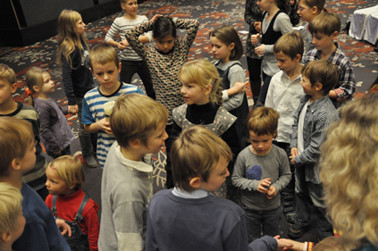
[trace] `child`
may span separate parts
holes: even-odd
[[[306,95],[301,98],[300,104],[294,116],[293,132],[291,136],[291,154],[290,159],[296,170],[295,178],[296,188],[296,216],[294,225],[289,228],[289,236],[293,238],[299,238],[304,232],[305,228],[309,223],[311,215],[310,210],[313,206],[316,210],[318,227],[318,238],[321,240],[328,236],[333,235],[332,226],[328,221],[326,217],[325,206],[322,199],[323,195],[323,190],[319,174],[319,169],[318,164],[320,153],[320,148],[325,136],[325,131],[330,123],[335,117],[335,108],[328,96],[329,91],[333,88],[338,79],[338,67],[325,60],[319,60],[308,63],[303,70],[301,84]]]
[[[304,55],[309,51],[313,49],[314,49],[314,45],[312,43],[312,35],[309,30],[308,24],[318,15],[324,11],[326,11],[324,7],[325,5],[325,0],[299,0],[298,3],[298,10],[297,12],[301,19],[305,22],[306,22],[305,26],[300,29],[299,31],[301,32],[304,42]]]
[[[145,61],[135,53],[135,52],[129,45],[128,41],[124,37],[125,31],[130,29],[138,25],[148,22],[147,16],[141,15],[137,15],[138,7],[138,0],[120,0],[121,7],[125,12],[123,16],[115,19],[105,37],[105,41],[110,45],[114,46],[120,50],[119,55],[122,65],[120,76],[121,82],[130,83],[134,74],[137,73],[143,82],[147,95],[154,99],[155,99],[155,92],[153,88],[150,73]],[[141,43],[147,43],[153,40],[152,39],[150,32],[147,33],[138,37]],[[118,33],[122,40],[118,43],[115,39]]]
[[[86,39],[85,32],[85,25],[80,14],[76,11],[72,10],[63,10],[59,16],[57,25],[59,34],[58,35],[58,61],[62,66],[62,80],[66,96],[68,100],[68,108],[79,115],[79,138],[84,160],[88,166],[93,168],[99,166],[94,156],[91,140],[91,135],[85,130],[81,121],[81,116],[82,100],[85,94],[94,87],[93,77],[89,69],[88,50],[89,50]]]
[[[26,184],[22,182],[22,176],[26,173],[33,169],[36,160],[35,147],[35,140],[31,124],[24,120],[11,117],[0,117],[0,182],[5,182],[15,187],[20,190],[23,197],[22,206],[23,214],[26,220],[26,223],[23,234],[13,243],[12,250],[19,251],[29,250],[33,251],[64,250],[71,250],[62,236],[58,229],[53,216],[42,200],[39,195]],[[2,89],[8,87],[4,86]]]
[[[99,209],[98,205],[83,192],[82,187],[85,181],[85,174],[80,160],[75,157],[68,155],[64,155],[50,162],[46,170],[47,181],[46,186],[49,191],[50,195],[46,198],[45,203],[55,216],[65,220],[71,226],[72,236],[70,237],[65,236],[72,250],[98,250],[97,244],[99,231],[99,223],[97,213]]]
[[[244,83],[246,81],[244,70],[238,60],[239,60],[243,53],[243,47],[236,30],[231,26],[225,26],[225,25],[210,32],[209,36],[212,46],[212,52],[214,53],[214,57],[218,60],[215,65],[222,80],[223,95],[222,97],[224,101],[222,105],[229,112],[237,117],[236,127],[239,139],[241,143],[245,141],[247,137],[247,133],[245,129],[245,121],[249,113],[249,109],[246,94],[243,92],[236,93],[230,96],[228,92],[238,82]],[[245,144],[242,145],[244,148]]]
[[[256,54],[255,49],[255,45],[251,44],[251,39],[252,34],[258,34],[261,30],[262,12],[258,6],[255,0],[246,0],[244,20],[249,26],[249,32],[246,41],[246,49],[245,53],[247,61],[249,76],[249,78],[253,99],[255,105],[260,92],[261,86],[261,61],[262,61],[261,57]]]
[[[46,162],[45,158],[42,153],[42,149],[40,145],[40,136],[39,132],[40,128],[39,116],[33,107],[22,103],[15,102],[13,99],[12,94],[16,92],[16,74],[10,67],[4,64],[0,64],[0,87],[1,91],[0,104],[0,117],[8,116],[11,117],[20,118],[29,121],[32,125],[36,150],[35,154],[36,156],[36,161],[34,167],[28,172],[24,173],[23,181],[29,185],[44,198],[47,196],[47,191],[44,184],[45,184],[46,177],[44,173]]]
[[[372,93],[360,98],[356,98],[341,108],[341,119],[331,125],[327,131],[326,140],[322,146],[320,165],[321,166],[320,177],[323,183],[325,194],[324,198],[328,212],[336,230],[341,233],[342,250],[378,250],[377,218],[378,206],[376,202],[378,187],[377,177],[378,177],[378,146],[377,127],[378,115],[377,111],[378,101],[378,93]]]
[[[49,73],[37,67],[33,67],[26,73],[26,80],[28,87],[32,93],[36,93],[37,97],[34,102],[34,106],[38,113],[39,113],[41,125],[40,129],[42,142],[44,144],[47,154],[54,158],[71,153],[70,148],[70,144],[75,138],[69,125],[64,115],[69,112],[66,106],[63,110],[56,101],[50,98],[50,93],[55,92],[55,86]]]
[[[279,224],[281,212],[279,192],[289,183],[291,176],[288,158],[284,150],[272,144],[273,138],[277,135],[278,114],[274,109],[265,107],[257,107],[249,115],[247,121],[247,127],[250,137],[251,145],[245,148],[239,154],[235,163],[234,170],[232,177],[232,183],[242,191],[241,198],[241,205],[245,210],[248,235],[248,240],[252,241],[260,237],[262,232],[264,235],[275,236],[279,234]]]
[[[7,251],[12,251],[12,245],[14,241],[18,239],[21,235],[24,229],[26,220],[22,213],[22,196],[19,190],[13,186],[9,184],[4,182],[0,182],[0,237],[0,250]]]
[[[265,11],[263,17],[261,28],[261,34],[256,34],[251,36],[251,42],[256,46],[255,51],[259,56],[263,56],[261,68],[262,68],[262,74],[264,83],[260,92],[258,99],[258,105],[264,104],[266,95],[269,85],[271,77],[277,72],[279,71],[273,52],[273,46],[280,36],[288,32],[292,31],[292,25],[289,16],[285,13],[288,7],[285,1],[277,0],[258,0],[257,3],[261,10]],[[259,42],[262,44],[258,46]]]
[[[167,108],[169,112],[168,126],[167,129],[169,135],[172,124],[172,109],[184,103],[179,90],[180,83],[178,77],[178,72],[183,64],[187,61],[189,50],[195,38],[199,25],[199,21],[192,19],[173,19],[169,17],[164,17],[160,15],[156,15],[148,22],[125,32],[126,38],[134,50],[147,64],[150,71],[153,84],[156,94],[156,100]],[[143,44],[139,40],[140,35],[152,30],[153,39],[155,43],[154,47]],[[187,33],[182,37],[178,38],[176,34],[176,29],[187,29]]]
[[[159,191],[152,199],[147,213],[147,231],[146,250],[184,251],[195,250],[237,250],[242,251],[246,250],[276,250],[277,246],[283,248],[283,243],[279,240],[266,236],[250,244],[250,249],[248,249],[248,244],[245,223],[245,216],[243,210],[233,202],[211,195],[211,192],[218,190],[229,174],[227,167],[229,162],[232,158],[232,153],[228,145],[220,138],[209,130],[201,126],[194,126],[183,131],[173,145],[171,152],[172,168],[175,184],[173,189]]]
[[[290,136],[292,133],[292,125],[294,121],[294,114],[299,105],[300,99],[304,94],[302,86],[300,85],[302,68],[301,61],[303,53],[304,45],[302,37],[299,32],[291,32],[285,34],[279,38],[273,48],[277,62],[280,71],[273,76],[269,86],[264,106],[274,108],[280,115],[278,121],[277,136],[273,142],[276,145],[284,149],[288,156],[290,156]],[[294,223],[295,201],[295,182],[294,167],[291,165],[292,178],[289,184],[282,190],[283,208],[284,213],[289,223]]]
[[[118,81],[118,75],[121,69],[121,65],[116,50],[109,45],[103,44],[98,44],[91,50],[90,55],[91,71],[99,83],[99,86],[86,93],[83,99],[82,106],[82,118],[81,120],[84,125],[84,128],[90,133],[97,133],[97,158],[101,167],[104,167],[108,151],[115,139],[104,112],[104,104],[111,101],[115,101],[120,96],[124,94],[135,93],[145,94],[139,88],[133,85],[122,83]]]
[[[168,112],[166,108],[149,97],[139,94],[130,94],[119,97],[115,104],[112,112],[110,116],[110,123],[112,131],[117,141],[112,146],[109,151],[102,178],[101,192],[102,204],[102,209],[100,229],[100,235],[98,244],[100,250],[144,250],[145,243],[146,219],[146,211],[149,201],[153,194],[152,187],[152,174],[153,168],[149,163],[145,163],[143,159],[146,154],[159,152],[167,136],[165,129],[168,118]]]
[[[340,49],[335,41],[339,33],[341,25],[338,15],[332,13],[324,12],[313,19],[309,25],[309,29],[313,37],[312,41],[315,47],[315,49],[308,51],[304,59],[305,64],[311,61],[325,59],[338,66],[340,70],[339,80],[334,87],[328,94],[336,108],[340,106],[352,98],[355,91],[355,80],[352,66],[348,57]]]
[[[200,124],[214,132],[224,140],[231,148],[236,157],[241,148],[241,141],[238,136],[236,125],[238,118],[230,113],[221,106],[222,102],[220,82],[221,82],[217,69],[211,62],[206,59],[200,59],[185,63],[179,72],[179,78],[182,84],[181,92],[186,103],[178,107],[173,110],[174,128],[174,135],[178,135],[182,130],[192,126]],[[226,192],[223,187],[219,195],[226,197]],[[232,172],[232,163],[229,167]],[[232,195],[228,193],[229,198]]]

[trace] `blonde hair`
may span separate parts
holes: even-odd
[[[22,210],[22,200],[23,198],[19,190],[13,186],[9,184],[4,182],[0,182],[0,234],[13,230],[17,229],[18,225],[18,219],[19,215]]]
[[[336,236],[330,236],[317,243],[315,246],[313,250],[316,251],[343,251],[342,247],[341,238]]]
[[[23,158],[27,150],[35,141],[31,123],[25,120],[17,118],[11,117],[0,117],[0,176],[3,177],[8,175],[10,166],[12,161],[17,158]]]
[[[1,63],[0,64],[0,79],[5,79],[11,85],[13,85],[16,81],[16,75],[13,69],[8,66],[8,65]]]
[[[38,67],[31,67],[30,70],[27,71],[26,76],[26,83],[29,89],[32,93],[35,93],[34,86],[36,86],[41,89],[44,83],[43,78],[43,74],[45,71]]]
[[[60,177],[67,185],[70,189],[76,189],[76,190],[83,186],[85,181],[85,175],[83,167],[81,161],[77,158],[73,156],[69,155],[64,155],[55,159],[50,162],[47,168],[57,171],[57,172]]]
[[[230,147],[218,136],[209,130],[202,126],[194,126],[183,131],[180,135],[174,142],[171,149],[170,154],[173,178],[175,185],[176,186],[188,192],[195,190],[189,185],[190,178],[196,177],[200,177],[202,181],[207,181],[210,173],[214,168],[222,156],[228,161],[231,161],[232,157],[232,153]]]
[[[316,34],[320,33],[325,35],[330,36],[335,32],[340,32],[341,26],[341,22],[339,17],[336,13],[323,12],[314,18],[310,23],[308,27],[311,34]]]
[[[335,229],[342,233],[342,241],[345,249],[349,250],[359,246],[366,240],[367,240],[377,247],[378,243],[378,205],[377,201],[378,195],[378,116],[376,109],[378,106],[378,93],[372,93],[363,97],[354,99],[345,105],[341,111],[341,119],[331,124],[327,131],[327,138],[321,148],[322,155],[320,161],[321,169],[320,176],[323,183],[325,194],[324,199]]]
[[[96,63],[103,65],[109,62],[113,62],[116,66],[118,69],[119,65],[119,60],[117,52],[114,47],[111,46],[107,44],[98,44],[92,48],[90,52],[89,57],[92,69],[93,71],[93,64]]]
[[[151,98],[141,94],[133,93],[125,95],[119,97],[114,105],[113,110],[110,116],[110,125],[113,133],[119,145],[126,148],[129,146],[130,141],[137,139],[139,139],[145,146],[149,137],[158,127],[162,123],[167,123],[168,119],[168,110],[161,104],[155,101]]]
[[[65,57],[66,61],[67,61],[71,68],[73,68],[72,61],[70,57],[70,54],[75,51],[76,47],[81,53],[84,49],[82,42],[87,46],[86,38],[85,34],[80,35],[75,31],[76,27],[76,23],[82,18],[79,12],[72,10],[68,10],[66,9],[61,12],[59,16],[57,25],[58,31],[58,63],[61,64],[62,62],[62,57]]]
[[[223,43],[228,46],[232,43],[234,43],[234,48],[231,50],[229,58],[231,60],[236,60],[240,59],[243,54],[243,46],[239,36],[236,30],[232,26],[228,25],[222,25],[221,27],[217,28],[210,32],[209,37],[215,37],[218,39]]]
[[[277,130],[278,125],[279,113],[272,108],[266,107],[259,107],[254,109],[249,113],[249,114],[246,122],[248,131],[253,131],[255,134],[260,135],[269,135],[276,136]]]
[[[222,96],[221,91],[222,93],[221,79],[218,72],[216,68],[209,60],[205,59],[199,59],[187,62],[183,65],[179,71],[178,76],[181,82],[197,84],[201,89],[205,89],[210,86],[212,86],[211,93],[210,91],[209,98],[211,103],[221,105],[222,103]]]

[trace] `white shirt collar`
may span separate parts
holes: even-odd
[[[172,192],[175,196],[187,199],[198,199],[206,197],[209,195],[209,192],[201,189],[197,189],[191,192],[188,192],[179,188],[175,187],[174,187],[172,191]]]

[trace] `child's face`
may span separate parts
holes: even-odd
[[[45,185],[50,194],[55,195],[63,195],[72,193],[72,189],[69,188],[65,181],[61,178],[56,170],[53,169],[57,167],[50,167],[46,168],[46,175],[47,179]]]
[[[165,130],[166,126],[166,124],[165,122],[161,122],[155,131],[149,136],[145,145],[142,144],[142,148],[145,153],[158,153],[163,145],[164,145],[165,140],[168,138],[168,135]]]
[[[206,104],[210,102],[209,95],[209,93],[206,89],[202,89],[198,84],[192,83],[188,83],[181,81],[182,83],[181,92],[186,103],[189,105],[195,104],[200,105]]]
[[[254,132],[253,131],[249,131],[249,136],[252,148],[251,146],[251,151],[257,155],[265,155],[269,153],[272,147],[272,142],[274,137],[275,136],[270,134],[258,135]]]
[[[227,167],[229,162],[223,157],[221,157],[212,170],[210,170],[209,176],[206,182],[205,181],[201,181],[201,183],[200,188],[206,191],[217,191],[220,187],[225,181],[226,179],[230,174]]]
[[[81,17],[75,24],[75,32],[79,35],[84,35],[85,33],[85,24],[82,19]]]
[[[118,75],[121,69],[121,65],[117,66],[114,62],[108,62],[104,64],[102,64],[94,62],[92,65],[92,71],[94,75],[100,84],[102,90],[106,90],[108,92],[114,92],[119,87],[118,84]]]
[[[311,22],[316,15],[318,15],[317,8],[315,7],[311,8],[310,6],[306,5],[306,3],[305,2],[300,0],[298,4],[298,8],[297,12],[301,19],[306,22]]]
[[[138,5],[138,1],[136,0],[126,0],[126,2],[121,4],[122,9],[126,12],[126,14],[133,17],[137,15]]]
[[[335,37],[333,33],[331,36],[325,34],[319,33],[316,33],[312,34],[312,42],[315,48],[320,51],[324,51],[330,49],[334,44],[334,39],[336,39],[337,35]]]
[[[4,78],[0,78],[0,105],[4,104],[8,102],[12,99],[12,95],[16,90],[17,89],[15,84],[11,84]]]
[[[302,79],[300,83],[302,86],[305,94],[312,96],[316,93],[316,90],[314,86],[313,87],[308,77],[303,75],[302,74]]]
[[[221,59],[224,62],[228,62],[231,52],[234,47],[234,43],[232,43],[229,45],[227,45],[219,40],[217,37],[211,35],[210,40],[212,47],[212,53],[213,53],[215,58],[217,59]]]
[[[153,38],[153,39],[155,42],[157,49],[161,52],[165,53],[169,53],[172,49],[174,45],[175,39],[172,35],[169,35],[163,38]]]
[[[22,211],[21,209],[17,219],[17,224],[16,228],[10,231],[11,239],[12,237],[12,242],[18,239],[21,235],[23,233],[26,221]]]
[[[280,69],[286,73],[293,71],[299,64],[300,60],[300,56],[298,54],[298,58],[296,58],[292,59],[291,57],[287,55],[282,52],[277,52],[279,53],[275,53],[275,57],[277,60],[277,65]]]
[[[51,78],[50,74],[46,72],[44,72],[42,73],[43,81],[42,92],[45,93],[51,93],[55,91],[55,85]]]
[[[26,151],[23,157],[18,159],[18,161],[20,165],[23,172],[24,173],[26,173],[32,169],[33,169],[34,165],[35,165],[36,157],[35,150],[36,152],[35,144],[34,142],[29,145],[29,146],[26,150]]]
[[[259,7],[261,10],[266,11],[269,9],[274,2],[273,0],[257,0],[256,3]]]

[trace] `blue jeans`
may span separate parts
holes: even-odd
[[[279,234],[279,227],[280,217],[282,209],[281,207],[271,210],[266,210],[258,211],[244,208],[245,211],[248,237],[248,242],[252,242],[252,241],[261,237],[261,231],[264,235],[275,236]]]
[[[305,175],[304,168],[296,168],[295,179],[296,205],[296,214],[295,225],[301,227],[305,228],[309,224],[311,217],[311,210],[315,209],[316,214],[317,218],[318,231],[318,235],[319,241],[329,236],[333,236],[333,228],[331,223],[327,220],[326,215],[326,210],[323,199],[323,189],[322,184],[316,184],[311,182],[305,181]]]

